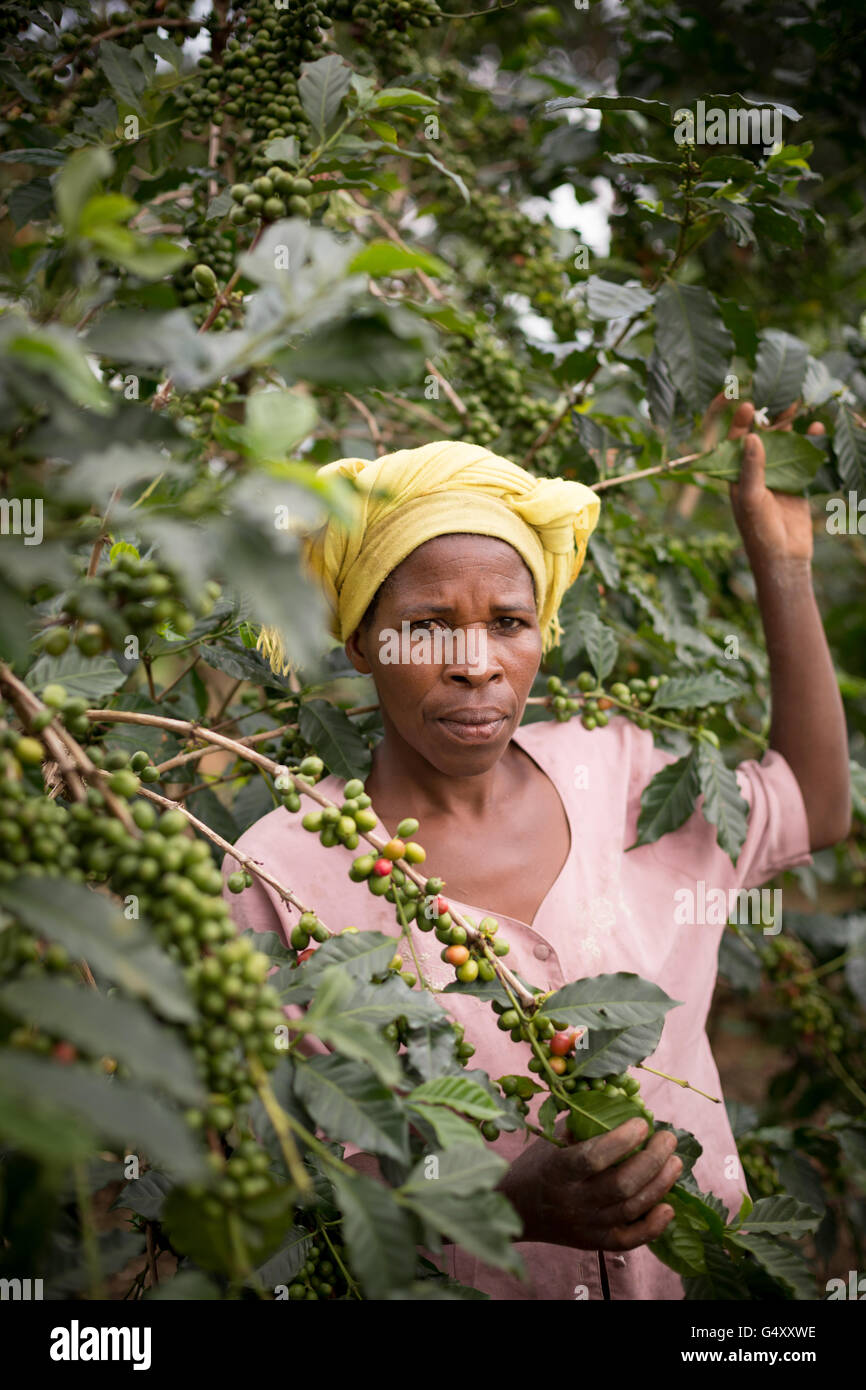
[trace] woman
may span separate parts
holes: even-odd
[[[719,1097],[719,1081],[705,1032],[722,927],[675,925],[675,893],[698,882],[725,889],[755,886],[848,833],[848,754],[840,700],[810,581],[811,528],[807,501],[770,493],[763,485],[763,448],[750,434],[733,507],[753,568],[770,653],[773,696],[771,752],[738,768],[739,785],[750,806],[748,835],[736,867],[717,846],[714,830],[699,813],[657,843],[632,850],[642,789],[672,758],[624,717],[590,733],[577,721],[520,723],[543,652],[558,637],[557,607],[580,568],[599,511],[597,495],[577,483],[538,479],[479,447],[442,441],[372,461],[344,460],[327,467],[353,477],[363,496],[361,521],[352,533],[333,520],[313,540],[310,553],[351,663],[375,681],[385,730],[365,786],[388,834],[405,815],[417,817],[430,871],[447,877],[447,899],[476,918],[494,914],[511,948],[508,963],[524,980],[551,989],[584,976],[627,970],[653,980],[681,1005],[670,1012],[652,1066]],[[527,1285],[449,1246],[442,1266],[454,1277],[499,1299],[682,1298],[682,1281],[646,1249],[673,1216],[663,1198],[682,1170],[671,1134],[655,1134],[642,1152],[616,1166],[647,1134],[643,1121],[633,1120],[604,1136],[563,1148],[505,1133],[493,1145],[511,1164],[501,1186],[522,1218]],[[244,851],[291,885],[328,922],[398,934],[391,905],[361,893],[344,872],[356,851],[324,848],[281,808],[260,820],[238,842]],[[703,1145],[695,1179],[736,1211],[745,1185],[724,1106],[644,1072],[641,1091],[656,1116],[695,1133]],[[525,1070],[529,1048],[497,1030],[491,1009],[470,996],[448,996],[448,1011],[477,1049],[472,1063],[495,1076]],[[474,661],[440,653],[424,664],[400,664],[384,658],[407,621],[411,631],[478,631],[487,638]],[[240,928],[278,931],[286,941],[297,915],[260,880],[231,904]],[[438,957],[439,942],[412,927],[414,945],[427,980],[440,989],[454,977]],[[746,434],[754,411],[742,406],[733,433]],[[330,775],[320,788],[339,801],[342,782]],[[354,1155],[357,1167],[375,1165],[370,1156]]]

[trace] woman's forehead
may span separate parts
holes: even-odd
[[[531,585],[531,573],[520,555],[509,543],[498,538],[478,534],[454,533],[433,538],[425,542],[410,554],[389,576],[389,580],[398,583],[402,580],[416,582],[419,576],[434,570],[439,574],[452,567],[468,565],[484,569],[492,569],[501,574],[505,572],[524,576]]]

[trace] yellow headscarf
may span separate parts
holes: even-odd
[[[431,538],[454,533],[471,533],[495,537],[508,543],[522,556],[534,578],[538,617],[545,652],[557,643],[562,633],[557,614],[563,596],[582,568],[588,539],[597,524],[601,504],[596,493],[578,482],[555,478],[537,478],[512,462],[478,445],[441,439],[418,448],[397,451],[375,459],[345,458],[326,465],[318,471],[323,480],[335,474],[353,480],[360,495],[357,523],[350,528],[334,516],[305,542],[308,566],[322,586],[332,612],[332,632],[344,642],[358,626],[379,585],[409,554]],[[280,633],[264,628],[257,644],[276,672],[285,673],[289,665]]]

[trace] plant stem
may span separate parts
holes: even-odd
[[[103,1301],[106,1297],[102,1281],[98,1242],[93,1222],[93,1215],[87,1183],[85,1163],[79,1161],[73,1164],[74,1181],[81,1228],[81,1236],[89,1282],[89,1298],[94,1301]]]
[[[292,1125],[289,1117],[280,1105],[270,1084],[268,1074],[258,1057],[250,1055],[248,1061],[251,1078],[268,1117],[277,1136],[290,1176],[302,1195],[309,1195],[312,1190],[312,1179],[304,1167],[299,1153],[291,1132]]]
[[[647,1066],[645,1061],[637,1064],[643,1070],[645,1070],[682,1087],[693,1091],[716,1103],[721,1103],[720,1098],[711,1095],[693,1086],[687,1080],[673,1077],[652,1067]]]
[[[345,1265],[339,1253],[329,1237],[325,1223],[320,1223],[318,1228],[322,1235],[335,1262],[343,1275],[349,1289],[357,1299],[362,1299],[362,1295],[356,1282]]]
[[[792,976],[794,983],[802,984],[809,983],[837,969],[846,963],[853,953],[849,949],[838,956],[808,972]]]

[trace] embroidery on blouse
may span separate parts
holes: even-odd
[[[574,905],[579,947],[590,960],[598,960],[602,955],[604,945],[615,926],[632,924],[633,912],[623,896],[621,874],[621,854],[609,846],[603,853],[597,867],[597,887],[599,891],[594,894],[577,899]]]

